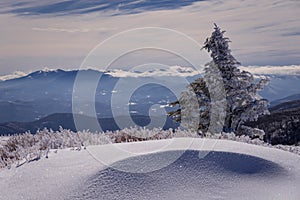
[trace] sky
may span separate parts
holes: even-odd
[[[129,38],[125,37],[117,43],[110,39],[116,35],[134,29],[140,29],[144,27],[158,27],[177,32],[196,42],[201,46],[213,30],[213,23],[217,23],[221,28],[227,31],[226,36],[230,38],[233,55],[245,66],[279,66],[300,65],[300,2],[296,0],[281,1],[277,0],[253,0],[249,1],[241,0],[187,0],[183,1],[177,0],[101,0],[49,0],[45,1],[33,0],[2,0],[0,4],[0,76],[16,73],[16,71],[27,72],[47,68],[75,69],[81,66],[95,47],[102,48],[100,44],[105,41],[109,41],[101,52],[103,57],[108,57],[115,54],[120,47],[129,48],[136,42],[137,37],[140,43],[149,39],[160,43],[164,46],[171,44],[181,49],[192,57],[203,56],[203,52],[198,54],[179,39],[159,34],[153,34],[149,37],[140,32],[133,32]],[[125,69],[130,65],[134,65],[134,61],[136,57],[147,62],[150,56],[156,63],[162,63],[174,66],[185,65],[180,61],[171,56],[156,50],[155,52],[147,51],[138,51],[135,57],[128,55],[126,59],[118,62],[116,68]],[[106,65],[100,58],[99,65]]]

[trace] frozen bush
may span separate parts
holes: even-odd
[[[175,129],[163,130],[156,128],[151,130],[143,128],[132,127],[116,131],[108,131],[104,133],[93,133],[86,131],[72,132],[72,131],[60,128],[60,130],[55,132],[54,131],[45,129],[37,132],[36,134],[32,134],[29,132],[19,135],[10,136],[0,147],[0,168],[9,168],[12,166],[19,166],[30,161],[38,160],[43,157],[48,157],[48,154],[51,149],[59,149],[72,148],[80,150],[84,147],[91,145],[101,145],[113,143],[132,142],[152,140],[170,139],[178,137],[187,137],[198,138],[203,137],[213,139],[221,139],[230,140],[252,144],[277,148],[298,154],[300,154],[300,146],[293,146],[279,145],[273,146],[257,138],[254,139],[247,135],[243,135],[239,136],[233,133],[226,133],[224,132],[216,134],[209,134],[209,132],[199,135],[197,131]]]

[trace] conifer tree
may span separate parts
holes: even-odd
[[[205,132],[209,130],[209,125],[216,122],[212,121],[212,115],[220,115],[220,120],[224,117],[223,131],[228,132],[234,131],[237,134],[244,134],[252,136],[256,134],[261,134],[261,131],[245,126],[245,122],[256,121],[258,117],[269,113],[267,106],[268,106],[268,101],[261,98],[257,92],[263,89],[264,85],[269,81],[265,78],[255,81],[253,75],[249,72],[243,71],[238,68],[240,64],[232,55],[229,46],[230,40],[224,36],[225,31],[223,31],[215,24],[214,30],[211,37],[207,38],[204,44],[203,49],[207,50],[212,58],[212,61],[206,65],[204,77],[197,79],[188,86],[188,90],[195,93],[198,99],[199,109],[187,111],[188,103],[186,99],[187,92],[183,92],[179,100],[170,104],[172,106],[178,105],[179,109],[175,111],[169,112],[169,116],[173,117],[176,122],[181,122],[184,117],[193,113],[198,113],[199,120],[198,131]],[[218,78],[223,82],[225,93],[226,105],[225,114],[221,111],[217,113],[213,113],[211,112],[213,104],[211,95],[221,94],[220,89],[215,83],[219,81]],[[183,106],[185,110],[183,113]]]

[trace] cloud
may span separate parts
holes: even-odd
[[[64,32],[73,33],[78,32],[85,33],[90,31],[90,29],[72,29],[56,28],[51,27],[45,28],[37,27],[33,27],[32,30],[39,31],[55,32]]]
[[[79,28],[81,29],[75,28],[64,28],[48,27],[33,27],[32,30],[37,31],[54,32],[59,32],[76,33],[85,33],[93,31],[100,32],[116,30],[116,28],[104,28],[106,27],[98,28],[92,28],[94,29],[88,28]]]
[[[251,72],[251,73],[259,75],[300,75],[300,66],[298,65],[291,65],[287,66],[256,66],[240,67],[240,69]]]
[[[43,1],[41,4],[41,1],[32,1],[25,3],[21,3],[12,1],[12,3],[6,2],[10,8],[5,12],[14,13],[20,15],[55,15],[53,16],[62,15],[68,15],[83,14],[99,12],[104,12],[110,15],[115,15],[132,14],[141,13],[146,11],[165,10],[172,10],[191,5],[195,2],[204,0],[187,0],[183,1],[177,0],[164,0],[158,1],[136,0],[113,0],[90,1],[84,0],[67,0],[63,1]]]
[[[171,77],[169,76],[182,77],[186,77],[200,75],[198,74],[202,72],[198,72],[200,71],[193,69],[195,68],[176,66],[171,66],[167,69],[161,69],[157,68],[145,71],[128,71],[117,69],[112,70],[106,73],[115,77],[151,77],[166,76]]]
[[[176,66],[170,66],[167,70],[165,69],[155,69],[141,72],[137,71],[114,70],[106,73],[116,77],[143,77],[164,76],[178,76],[182,77],[195,76],[200,74],[198,73],[203,73],[203,71],[199,72],[200,71],[193,69],[195,68]],[[244,67],[246,66],[240,66],[239,69],[247,71],[255,75],[300,75],[300,65],[290,65],[286,66],[250,66]]]
[[[162,69],[156,68],[146,71],[140,72],[142,71],[128,71],[117,69],[112,70],[106,73],[111,75],[115,77],[145,77],[166,76],[176,76],[183,77],[196,76],[203,72],[204,71],[199,71],[193,68],[188,67],[176,66],[171,66],[167,69]],[[250,66],[244,67],[246,66],[240,66],[239,69],[247,71],[255,75],[300,75],[300,65],[290,65],[286,66]]]
[[[212,31],[214,22],[227,31],[225,36],[231,38],[230,46],[235,57],[244,65],[300,65],[299,23],[300,19],[298,1],[292,0],[283,1],[273,0],[254,0],[250,1],[236,0],[227,1],[223,0],[191,1],[183,1],[173,0],[163,1],[144,1],[132,0],[123,2],[127,4],[133,4],[135,9],[130,10],[134,12],[138,10],[138,14],[109,15],[108,11],[96,10],[80,9],[87,6],[95,9],[95,4],[106,2],[113,4],[117,1],[67,0],[40,1],[36,0],[3,0],[0,4],[0,13],[3,8],[11,11],[16,9],[34,7],[28,11],[34,13],[45,12],[54,12],[55,14],[40,14],[20,17],[21,12],[15,14],[0,14],[0,27],[6,27],[1,30],[0,67],[0,74],[7,74],[20,69],[25,71],[36,69],[32,66],[62,67],[64,69],[74,66],[79,66],[91,50],[106,39],[118,33],[132,28],[151,27],[160,27],[173,29],[191,37],[202,44]],[[122,44],[106,49],[108,55],[113,54],[119,46],[130,46],[132,41],[124,40]],[[168,38],[163,41],[172,44],[178,44],[184,49],[186,45]],[[156,59],[156,63],[164,62],[170,58]],[[80,13],[73,15],[72,8],[77,9]],[[181,63],[173,62],[167,64],[185,66]],[[60,10],[66,14],[62,16],[56,13]],[[68,7],[58,6],[59,3],[65,3]],[[174,9],[172,4],[183,5]],[[161,3],[163,7],[159,8],[154,8]],[[188,2],[186,7],[180,2]],[[43,5],[51,5],[57,6],[47,6],[45,10]],[[97,31],[97,26],[103,29]],[[121,10],[123,5],[118,5]],[[193,54],[197,56],[198,51]],[[110,9],[114,6],[109,5]]]
[[[174,66],[170,66],[167,68],[154,68],[150,70],[130,71],[118,69],[114,69],[107,71],[103,71],[98,68],[89,67],[81,70],[93,70],[110,75],[114,77],[135,77],[133,78],[142,77],[187,77],[199,75],[200,72],[194,69],[189,67]],[[31,73],[33,73],[33,71],[26,72],[17,71],[13,73],[8,75],[0,76],[0,81],[4,81],[21,77],[26,76]],[[46,68],[37,71],[44,72],[54,72],[59,70],[57,69]],[[77,70],[79,69],[70,69],[66,70],[63,71],[70,71]]]
[[[83,70],[89,70],[89,69],[97,71],[110,75],[114,77],[132,77],[136,78],[141,77],[189,77],[196,76],[203,72],[190,67],[174,66],[170,66],[167,68],[152,68],[151,70],[135,71],[130,71],[119,69],[115,69],[107,71],[102,71],[97,68],[90,67]],[[248,71],[255,75],[300,75],[300,65],[292,65],[288,66],[248,66],[246,67],[244,66],[238,67],[242,70]],[[3,81],[22,77],[28,75],[34,71],[31,71],[27,73],[19,71],[17,71],[12,74],[8,75],[0,76],[0,81]],[[59,70],[57,69],[43,68],[45,69],[38,71],[51,72]],[[64,71],[72,71],[78,69],[70,69]]]

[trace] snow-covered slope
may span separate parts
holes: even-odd
[[[223,140],[183,138],[176,139],[95,146],[90,146],[85,150],[80,151],[60,150],[56,153],[52,152],[47,159],[29,163],[18,168],[0,170],[0,199],[47,199],[154,199],[298,199],[300,192],[297,188],[300,184],[300,156],[295,154],[276,149],[231,141]]]

